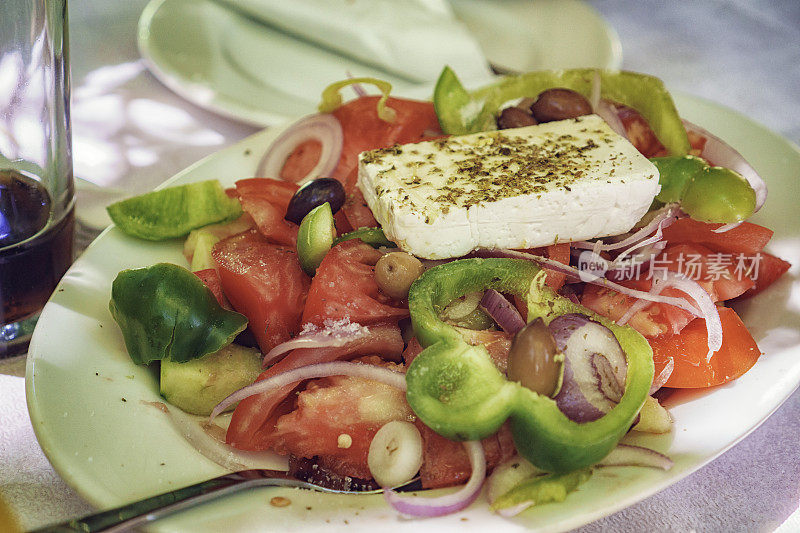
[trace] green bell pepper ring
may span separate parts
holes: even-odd
[[[590,69],[579,69],[539,71],[506,77],[495,83],[473,91],[467,91],[450,68],[446,66],[438,80],[434,92],[433,103],[443,131],[449,134],[465,134],[496,129],[496,116],[504,103],[523,97],[533,97],[550,88],[567,88],[580,93],[589,98],[595,78],[599,76],[601,97],[635,108],[647,121],[660,141],[671,155],[683,155],[689,152],[690,146],[687,135],[670,94],[658,78],[634,72]]]
[[[756,204],[756,193],[744,177],[735,171],[727,168],[710,166],[703,159],[689,155],[681,157],[667,157],[651,158],[651,162],[659,169],[661,190],[656,199],[663,203],[677,202],[681,204],[683,210],[693,218],[704,222],[731,223],[739,222],[748,218],[754,213]]]
[[[516,447],[520,454],[537,467],[549,472],[567,472],[587,467],[599,461],[609,453],[628,430],[648,395],[653,376],[652,349],[640,334],[628,326],[620,326],[558,295],[544,284],[544,274],[538,266],[526,260],[491,258],[458,260],[431,268],[415,281],[409,292],[409,306],[413,327],[418,340],[425,349],[413,361],[406,374],[408,403],[423,422],[436,432],[453,440],[477,440],[493,434],[509,418]],[[574,423],[560,411],[554,401],[507,379],[494,365],[484,346],[471,346],[464,341],[456,329],[440,320],[439,313],[451,300],[469,292],[489,288],[527,299],[530,321],[540,316],[547,323],[557,316],[568,313],[582,313],[610,328],[626,354],[628,365],[626,389],[619,403],[601,418],[587,423]]]

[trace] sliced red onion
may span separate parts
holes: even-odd
[[[591,85],[591,89],[590,93],[589,102],[593,110],[596,112],[601,99],[601,94],[602,90],[601,83],[601,77],[599,71],[594,71]]]
[[[350,86],[359,98],[367,96],[367,92],[360,83],[354,83]],[[348,70],[346,72],[346,76],[349,80],[355,78],[352,73]]]
[[[731,223],[723,225],[713,230],[712,231],[712,232],[719,233],[724,233],[729,231],[741,225],[744,221],[738,221],[740,222]]]
[[[297,182],[301,184],[319,177],[329,177],[336,167],[340,158],[343,144],[343,133],[339,121],[331,114],[316,114],[301,119],[290,126],[272,143],[258,165],[257,176],[278,178],[288,158],[297,147],[308,140],[316,140],[320,142],[322,147],[319,159],[314,168],[304,177]]]
[[[681,291],[694,300],[700,312],[700,317],[705,319],[707,331],[707,341],[709,350],[707,356],[708,361],[713,354],[721,348],[723,335],[721,321],[717,307],[706,290],[695,281],[680,273],[665,270],[660,272],[661,278],[666,287],[672,287]],[[657,277],[653,283],[663,283]]]
[[[701,155],[705,159],[712,165],[725,167],[734,170],[743,176],[754,190],[756,194],[756,202],[755,211],[759,210],[765,202],[768,192],[766,183],[741,154],[723,140],[701,127],[683,119],[684,127],[690,132],[699,134],[707,139]]]
[[[634,315],[648,306],[651,302],[641,299],[635,301],[617,322],[618,324],[622,325],[626,324]],[[654,296],[659,294],[667,285],[658,282],[655,279],[652,284],[649,293]]]
[[[562,387],[554,399],[560,410],[568,417],[577,422],[587,422],[598,419],[616,405],[623,394],[627,372],[627,359],[615,336],[608,328],[590,319],[585,315],[572,313],[557,317],[548,326],[556,342],[557,349],[565,355]]]
[[[377,381],[402,390],[406,390],[405,375],[380,366],[351,362],[330,362],[310,365],[285,372],[251,384],[229,395],[216,406],[209,417],[209,423],[231,405],[251,396],[267,392],[305,380],[331,376],[344,375]]]
[[[603,277],[584,271],[579,270],[573,267],[548,258],[514,250],[502,249],[480,249],[472,253],[473,256],[482,257],[499,257],[525,259],[545,266],[549,269],[565,274],[570,279],[581,281],[608,288],[635,298],[648,301],[673,305],[697,316],[702,316],[700,310],[684,298],[656,295],[647,292],[625,287]]]
[[[679,217],[681,212],[680,207],[676,204],[667,204],[656,212],[655,216],[644,226],[632,234],[621,241],[605,244],[600,241],[593,242],[587,241],[579,241],[571,243],[573,248],[596,250],[597,252],[604,251],[609,251],[627,248],[634,246],[644,240],[660,228],[662,230],[667,227]]]
[[[663,240],[648,245],[638,250],[625,261],[620,262],[616,259],[609,264],[609,269],[605,272],[605,277],[614,281],[619,281],[627,279],[631,279],[641,272],[647,272],[650,264],[666,247],[668,243]]]
[[[594,108],[594,112],[604,120],[611,128],[615,132],[626,139],[628,139],[627,131],[618,113],[615,104],[603,99],[599,101],[598,105]]]
[[[320,329],[312,324],[307,324],[298,336],[276,346],[265,355],[262,362],[262,366],[266,367],[278,361],[282,356],[295,349],[304,348],[315,348],[338,347],[344,346],[369,334],[369,329],[356,323],[352,323],[347,320],[335,322],[326,323],[324,328]]]
[[[525,326],[525,322],[519,312],[502,294],[497,291],[492,289],[488,289],[484,293],[479,305],[505,332],[514,335]]]
[[[597,466],[636,466],[658,468],[664,470],[670,470],[674,464],[672,460],[667,456],[649,448],[624,444],[619,444],[606,457],[597,464]]]
[[[472,471],[468,482],[456,492],[439,497],[429,498],[418,496],[401,496],[393,490],[389,489],[385,490],[384,495],[387,503],[402,514],[413,517],[433,517],[447,515],[463,509],[470,505],[478,496],[486,476],[486,461],[484,451],[480,441],[466,441],[462,443],[469,457]]]
[[[655,375],[650,390],[648,394],[651,395],[664,386],[664,385],[668,380],[672,373],[674,369],[674,360],[671,356],[664,368],[660,371],[658,375]]]

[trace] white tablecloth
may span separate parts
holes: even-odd
[[[146,191],[194,161],[252,133],[255,129],[217,116],[185,102],[158,83],[141,65],[135,45],[135,27],[145,0],[110,2],[103,0],[72,0],[70,4],[74,101],[73,112],[75,173],[97,184],[135,193]],[[625,68],[651,73],[664,79],[668,86],[714,100],[736,109],[797,142],[800,137],[800,2],[793,0],[769,1],[727,0],[655,4],[633,0],[597,0],[592,3],[621,34]],[[606,531],[772,531],[798,509],[800,460],[800,393],[795,393],[777,412],[747,438],[706,467],[664,491],[625,510],[578,530],[584,533]],[[24,359],[0,361],[0,492],[27,529],[88,513],[92,508],[57,476],[38,447],[29,421],[24,398]],[[781,531],[800,531],[800,519],[794,517]]]

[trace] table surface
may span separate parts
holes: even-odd
[[[253,127],[230,121],[187,103],[157,82],[142,65],[135,44],[135,26],[146,1],[71,0],[70,5],[72,55],[75,174],[99,185],[132,193],[146,192],[189,164],[256,131]],[[647,72],[662,78],[669,87],[710,99],[737,110],[798,143],[800,132],[800,1],[709,0],[694,2],[642,2],[638,0],[595,0],[590,2],[617,30],[621,38],[625,68]],[[773,531],[798,509],[800,460],[800,391],[796,393],[759,428],[715,461],[670,488],[620,512],[577,530],[583,533],[606,531]],[[0,491],[26,530],[91,512],[92,508],[57,476],[37,445],[24,402],[24,357],[0,362]],[[800,530],[795,514],[781,529],[787,531]]]

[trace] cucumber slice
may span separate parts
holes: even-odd
[[[332,211],[329,202],[324,203],[313,209],[303,218],[298,231],[297,246],[298,258],[303,269],[306,273],[312,276],[333,244],[336,233]]]
[[[217,404],[231,393],[254,382],[261,372],[261,355],[258,350],[233,344],[229,344],[218,351],[184,363],[180,363],[165,359],[161,361],[160,382],[160,392],[168,402],[189,413],[208,416]]]
[[[190,270],[193,272],[217,267],[216,262],[213,258],[211,253],[214,245],[221,240],[218,236],[210,232],[201,230],[192,231],[193,235],[197,231],[194,237],[194,247]]]
[[[218,222],[234,219],[243,213],[238,199],[228,197],[218,180],[210,180],[155,191],[118,202],[106,207],[109,215],[119,229],[130,235],[147,240],[163,240],[183,236],[194,229]]]

